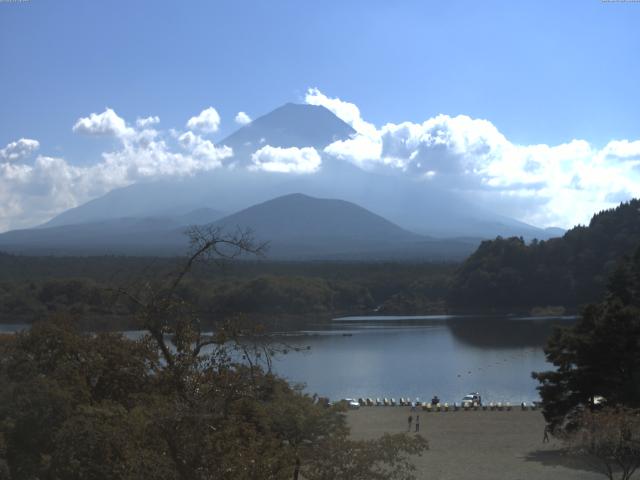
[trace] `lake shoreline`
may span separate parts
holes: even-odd
[[[308,317],[310,321],[300,322],[298,317],[281,320],[274,325],[269,339],[263,339],[275,345],[280,354],[274,356],[270,365],[275,373],[293,383],[306,385],[303,391],[335,400],[364,397],[428,399],[436,394],[445,402],[458,402],[469,392],[480,392],[486,402],[509,402],[513,405],[538,400],[537,384],[531,377],[531,371],[545,371],[549,369],[543,348],[554,326],[570,325],[574,320],[561,318],[554,319],[525,317],[431,316],[420,318],[365,316],[355,321],[334,321],[325,315]],[[143,332],[138,329],[119,331],[129,338],[137,340]],[[30,326],[9,324],[0,330],[9,334]],[[203,323],[203,332],[207,334],[213,330]],[[97,328],[88,332],[101,332]]]
[[[260,314],[233,314],[227,313],[213,314],[202,317],[202,325],[205,329],[221,321],[239,319],[264,326],[268,331],[290,331],[303,329],[316,325],[329,325],[336,319],[347,317],[383,316],[394,317],[402,316],[409,317],[436,317],[440,316],[463,317],[467,316],[480,317],[519,317],[554,318],[580,315],[580,310],[575,308],[541,307],[524,307],[515,309],[511,308],[474,309],[448,308],[435,311],[408,311],[398,312],[371,310],[341,310],[329,312],[301,314],[272,313]],[[134,330],[141,328],[133,315],[103,314],[92,314],[80,315],[76,313],[52,312],[40,317],[29,315],[0,315],[0,325],[32,324],[38,321],[45,321],[60,315],[67,316],[78,323],[81,330],[106,332],[111,331]]]

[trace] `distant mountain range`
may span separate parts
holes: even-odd
[[[202,208],[181,215],[150,217],[130,217],[92,221],[82,223],[58,226],[47,225],[32,229],[14,230],[0,235],[0,250],[11,252],[28,254],[65,255],[112,254],[172,255],[184,253],[186,248],[186,238],[183,232],[188,226],[212,223],[224,216],[221,212],[206,208]]]
[[[481,241],[476,238],[439,240],[427,237],[407,231],[382,217],[350,202],[332,199],[319,199],[301,194],[290,194],[261,203],[222,218],[219,212],[201,209],[182,215],[159,217],[107,219],[99,221],[57,226],[44,226],[36,229],[16,230],[0,235],[0,249],[11,253],[68,255],[94,254],[177,255],[187,252],[188,240],[184,232],[190,225],[210,225],[232,232],[238,229],[251,229],[256,241],[268,241],[267,257],[272,259],[397,260],[419,259],[432,260],[459,260],[469,255]]]
[[[140,183],[112,191],[101,197],[64,212],[38,228],[8,232],[0,236],[0,249],[28,253],[76,254],[81,253],[172,254],[184,252],[184,226],[220,223],[229,226],[240,225],[253,228],[261,239],[271,241],[271,255],[275,258],[440,258],[457,259],[467,256],[482,239],[515,236],[544,239],[564,234],[562,229],[541,229],[513,219],[495,214],[467,201],[453,192],[402,176],[387,175],[365,171],[350,163],[323,156],[321,169],[314,174],[298,175],[252,171],[245,167],[252,163],[251,154],[265,145],[276,147],[314,147],[321,154],[325,146],[335,141],[347,139],[356,132],[326,108],[319,106],[287,104],[247,124],[217,144],[233,147],[234,154],[223,168],[186,178],[173,178]],[[224,213],[235,213],[223,219]]]
[[[174,178],[136,184],[109,192],[105,195],[62,213],[45,225],[58,226],[125,217],[152,217],[183,214],[202,207],[229,212],[235,212],[248,207],[286,194],[301,193],[320,198],[336,198],[352,202],[381,215],[404,228],[418,233],[435,237],[472,237],[493,238],[497,235],[544,239],[562,234],[560,230],[545,230],[488,211],[460,197],[454,192],[399,175],[387,175],[369,172],[347,162],[324,156],[320,171],[310,175],[297,175],[249,171],[245,167],[251,163],[251,154],[265,145],[277,147],[315,147],[321,154],[325,146],[337,140],[345,140],[355,133],[353,129],[324,107],[307,105],[287,104],[247,124],[217,144],[232,147],[235,155],[226,161],[228,166],[232,163],[236,168],[223,168],[186,178]]]

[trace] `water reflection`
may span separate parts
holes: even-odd
[[[549,369],[542,348],[555,325],[567,326],[576,321],[574,317],[549,318],[473,316],[346,317],[327,323],[320,323],[304,330],[283,332],[281,340],[300,349],[277,357],[272,364],[276,372],[293,382],[305,382],[308,393],[315,393],[335,399],[349,397],[404,397],[429,399],[436,394],[445,402],[459,401],[467,393],[478,390],[486,401],[529,402],[538,398],[536,383],[531,377],[531,372]],[[29,325],[0,325],[0,332],[19,331]],[[138,338],[144,333],[140,331],[122,332],[130,339]]]
[[[566,326],[575,322],[575,317],[558,317],[554,318],[542,317],[488,317],[476,318],[460,317],[451,319],[445,323],[456,339],[474,347],[504,349],[522,347],[544,347],[545,343],[555,326]]]
[[[328,326],[322,325],[304,331],[287,333],[287,342],[311,346],[310,353],[288,355],[278,358],[274,364],[276,371],[290,380],[305,382],[309,391],[334,398],[351,397],[419,397],[425,399],[438,394],[443,401],[458,401],[469,391],[480,391],[486,401],[508,401],[515,403],[537,399],[536,382],[531,379],[530,372],[549,368],[542,349],[548,336],[556,325],[567,325],[573,322],[574,318],[463,317],[353,317],[339,319]]]

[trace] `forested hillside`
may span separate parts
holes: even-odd
[[[484,308],[499,307],[524,307],[558,305],[574,308],[582,304],[594,301],[603,294],[608,277],[616,265],[635,250],[640,243],[640,200],[636,199],[610,210],[603,211],[594,215],[588,226],[578,226],[567,232],[563,237],[526,244],[522,238],[500,238],[483,242],[475,253],[466,260],[455,274],[448,299],[451,306]]]

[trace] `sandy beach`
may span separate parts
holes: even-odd
[[[407,432],[408,415],[420,416],[420,433],[430,442],[430,450],[415,459],[419,479],[442,480],[499,480],[546,480],[550,479],[585,480],[606,478],[589,466],[562,453],[562,444],[552,437],[549,443],[542,443],[544,428],[544,420],[540,411],[523,411],[519,408],[509,411],[411,412],[410,407],[364,407],[357,410],[349,411],[347,415],[353,438],[360,439],[376,438],[385,433]]]

